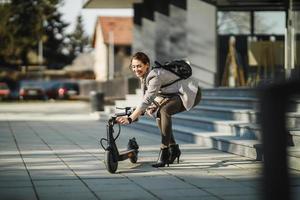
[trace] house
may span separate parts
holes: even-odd
[[[102,16],[98,18],[96,23],[93,41],[93,47],[95,50],[95,59],[94,70],[97,81],[104,81],[111,80],[118,77],[125,76],[130,76],[130,72],[128,69],[130,62],[131,48],[133,37],[133,21],[132,17],[112,17]]]

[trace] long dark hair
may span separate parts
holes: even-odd
[[[150,60],[149,58],[145,53],[141,52],[137,52],[132,56],[131,60],[130,64],[131,63],[133,59],[139,60],[140,61],[144,64],[150,64]]]

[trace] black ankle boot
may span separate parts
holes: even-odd
[[[169,148],[170,152],[169,163],[172,164],[173,164],[175,159],[177,158],[177,163],[179,163],[179,159],[181,154],[181,152],[179,148],[179,145],[177,144],[173,145],[170,145],[170,150]]]
[[[169,157],[170,155],[169,148],[163,148],[165,149],[161,149],[159,155],[157,163],[152,165],[152,166],[157,168],[159,167],[163,167],[167,164],[168,167],[169,165]]]

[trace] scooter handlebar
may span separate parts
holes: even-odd
[[[128,107],[122,108],[118,107],[115,109],[120,109],[125,110],[125,112],[115,113],[114,115],[115,117],[124,116],[130,116],[135,109],[136,108]]]

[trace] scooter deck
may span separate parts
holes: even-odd
[[[119,159],[117,160],[121,161],[125,160],[134,156],[136,156],[136,155],[138,151],[135,149],[130,149],[132,150],[121,151],[119,154]]]

